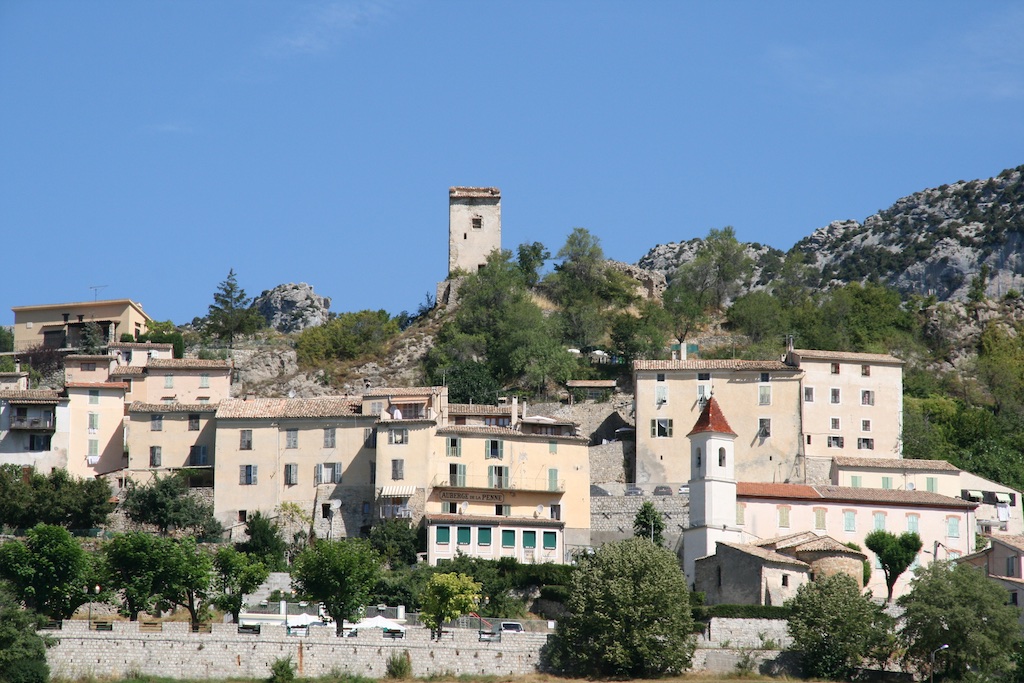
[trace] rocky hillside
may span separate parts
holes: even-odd
[[[875,278],[905,294],[935,295],[938,300],[965,300],[973,278],[987,268],[986,293],[989,298],[1001,298],[1011,291],[1024,292],[1024,165],[985,180],[963,181],[917,192],[860,222],[852,220],[834,221],[797,243],[789,253],[801,252],[819,274],[824,287]],[[640,259],[637,265],[669,275],[681,264],[691,260],[702,240],[697,239],[681,243],[657,246]],[[776,272],[783,253],[755,243],[745,246],[756,265],[753,288],[766,286]]]

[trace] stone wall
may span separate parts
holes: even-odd
[[[632,454],[635,441],[621,441],[593,446],[589,447],[590,483],[617,482],[621,483],[626,481],[625,463]]]
[[[637,496],[620,495],[591,496],[591,544],[596,546],[609,542],[633,537],[633,523],[638,510],[644,501],[651,501],[662,514],[665,522],[665,545],[678,554],[682,549],[681,538],[682,532],[689,524],[689,495],[653,496],[649,495]]]

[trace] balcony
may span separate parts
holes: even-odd
[[[382,519],[411,519],[412,515],[412,510],[406,505],[394,505],[388,504],[379,506],[379,517]]]
[[[11,430],[55,431],[55,419],[53,415],[45,415],[36,417],[12,417],[10,427]]]
[[[566,484],[564,478],[553,482],[546,477],[529,478],[514,475],[507,477],[490,477],[483,475],[446,476],[436,475],[431,482],[431,488],[456,488],[490,490],[506,490],[530,492],[554,492],[561,493],[565,492]]]

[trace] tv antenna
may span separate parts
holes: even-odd
[[[96,286],[89,286],[89,289],[92,289],[94,292],[94,301],[98,300],[98,291],[102,289],[107,287],[109,285],[98,285]]]

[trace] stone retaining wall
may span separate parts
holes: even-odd
[[[638,510],[644,501],[651,501],[662,514],[665,524],[665,546],[678,553],[681,549],[681,532],[689,525],[689,495],[676,495],[667,496],[627,496],[621,495],[595,496],[591,497],[591,544],[596,546],[609,542],[633,537],[633,523]]]

